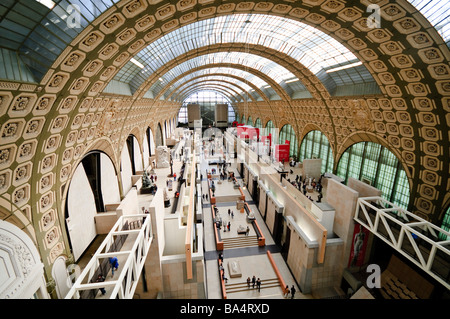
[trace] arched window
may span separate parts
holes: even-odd
[[[263,129],[262,128],[262,124],[260,118],[257,118],[255,122],[255,128]]]
[[[228,123],[230,123],[234,122],[238,115],[234,110],[232,106],[229,103],[228,108]]]
[[[244,124],[245,122],[245,115],[242,115],[241,122],[240,123]]]
[[[308,133],[304,138],[301,144],[299,154],[299,161],[303,161],[305,159],[318,158],[322,158],[322,167],[321,169],[322,173],[327,172],[332,172],[334,163],[333,153],[328,140],[325,134],[317,130],[315,130]]]
[[[270,120],[269,120],[266,125],[265,132],[264,134],[267,136],[269,136],[269,134],[272,134],[272,138],[274,138],[276,135],[275,128],[273,122]],[[272,145],[274,142],[275,141],[272,141]]]
[[[408,209],[410,195],[410,191],[407,176],[396,156],[386,148],[379,144],[371,142],[359,142],[348,148],[341,157],[337,169],[337,175],[345,179],[346,184],[349,177],[364,181],[382,191],[382,197],[389,201],[402,207]]]
[[[253,123],[252,118],[253,117],[249,116],[247,121],[247,125],[253,126]]]
[[[292,156],[297,157],[298,153],[298,145],[296,136],[294,130],[290,124],[285,124],[282,128],[280,132],[279,139],[279,144],[285,144],[285,140],[289,140],[290,142],[290,154],[288,155]]]

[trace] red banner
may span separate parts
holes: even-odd
[[[369,231],[359,224],[355,224],[354,231],[353,240],[349,260],[348,267],[355,266],[362,266],[364,260],[369,233]]]
[[[259,129],[257,128],[246,126],[239,126],[239,124],[238,123],[237,130],[237,136],[240,138],[247,138],[251,140],[255,138],[255,136],[257,140],[259,137]]]
[[[277,161],[282,162],[284,159],[284,161],[286,164],[289,160],[290,145],[288,144],[286,145],[275,145],[275,157]]]

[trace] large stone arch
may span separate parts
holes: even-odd
[[[387,138],[393,147],[398,148],[413,177],[412,195],[416,197],[414,208],[433,220],[449,194],[449,136],[450,86],[448,60],[449,50],[436,31],[428,22],[420,18],[420,13],[405,1],[380,1],[383,28],[374,30],[366,28],[364,12],[369,1],[343,3],[312,1],[282,3],[237,1],[230,3],[214,0],[203,6],[196,1],[165,2],[151,3],[145,0],[138,0],[139,5],[129,7],[125,0],[103,14],[76,38],[55,62],[39,84],[2,83],[7,92],[2,91],[2,109],[9,110],[13,117],[5,116],[5,120],[15,119],[18,113],[27,119],[16,121],[23,128],[15,138],[23,138],[20,145],[2,144],[0,151],[13,175],[22,165],[30,165],[26,174],[31,177],[22,185],[8,184],[8,192],[13,194],[29,187],[29,196],[18,204],[18,209],[37,206],[32,213],[33,220],[41,220],[51,209],[58,209],[58,194],[65,183],[66,175],[76,158],[62,162],[62,155],[68,148],[80,156],[85,152],[85,143],[89,135],[93,140],[107,135],[117,151],[121,135],[121,128],[128,125],[140,126],[139,116],[154,110],[156,123],[173,112],[177,104],[163,102],[172,109],[160,111],[161,102],[152,100],[136,101],[131,97],[121,97],[119,101],[103,93],[103,89],[125,63],[141,48],[181,25],[224,14],[252,12],[284,16],[310,24],[338,39],[360,58],[382,89],[383,97],[363,97],[374,124],[373,134]],[[353,117],[344,112],[349,108],[340,100],[313,95],[325,103],[321,107],[307,101],[289,111],[295,114],[305,114],[306,119],[296,118],[297,126],[317,122],[326,116],[314,118],[317,110],[327,112],[329,108],[343,113],[342,118],[351,122]],[[337,120],[340,116],[330,115],[328,127],[334,128],[337,148],[351,131]],[[56,245],[51,248],[42,248],[50,258],[44,262],[51,263],[68,248],[63,245]],[[34,224],[38,240],[42,241],[49,232]],[[110,128],[101,127],[104,112],[111,113]],[[49,175],[55,176],[44,192],[36,185],[45,184]],[[426,187],[433,190],[431,197],[421,190]],[[22,112],[13,111],[19,103]],[[6,167],[0,166],[1,174],[5,174]],[[125,18],[114,21],[120,13]]]

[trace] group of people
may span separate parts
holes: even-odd
[[[284,297],[287,298],[288,298],[290,293],[291,300],[292,298],[293,300],[296,292],[296,290],[293,284],[291,288],[290,289],[288,285],[286,285],[284,292]]]
[[[247,279],[247,284],[248,288],[250,288],[250,284],[252,284],[252,288],[255,288],[255,284],[257,289],[259,293],[260,292],[261,286],[261,282],[260,278],[255,278],[257,277],[253,275],[253,276],[251,280],[249,276]]]
[[[302,175],[296,175],[295,181],[291,181],[289,177],[287,180],[289,182],[300,191],[302,191],[305,196],[313,202],[313,198],[309,195],[307,195],[307,190],[308,182],[312,187],[312,188],[318,192],[318,198],[317,202],[321,203],[320,202],[323,197],[322,190],[323,190],[323,186],[321,182],[324,175],[322,174],[317,182],[315,178],[311,179],[310,184],[305,176],[302,180]],[[290,173],[293,174],[293,172],[291,169]]]
[[[119,266],[118,258],[116,257],[110,257],[109,259],[109,263],[111,267],[111,277],[114,277],[114,272],[118,270]],[[96,282],[103,282],[106,280],[105,276],[101,273],[97,276]],[[102,287],[98,289],[101,291],[102,295],[105,295],[106,293],[106,292],[105,288]]]

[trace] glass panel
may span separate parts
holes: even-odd
[[[318,158],[322,158],[322,165],[321,169],[322,173],[327,172],[332,172],[333,170],[334,158],[333,160],[332,150],[330,146],[327,138],[321,131],[315,130],[316,131],[311,131],[304,137],[300,146],[299,155],[299,161],[303,161],[305,159]]]
[[[297,158],[298,152],[298,145],[296,136],[294,130],[290,124],[285,124],[282,128],[279,135],[279,144],[285,144],[285,141],[288,140],[290,141],[290,156],[293,157]]]
[[[230,107],[233,110],[229,101],[226,96],[220,93],[210,90],[199,90],[191,95],[183,101],[182,107],[180,109],[178,116],[178,122],[184,124],[188,123],[188,116],[187,105],[192,103],[200,105],[202,124],[205,127],[212,125],[215,120],[215,112],[216,104],[228,104],[228,113],[230,117]],[[231,119],[229,117],[228,121],[234,121],[234,111],[232,111],[233,116]]]
[[[447,212],[445,213],[441,227],[443,229],[449,232],[450,232],[450,206],[447,210]],[[445,234],[440,233],[439,235],[439,239],[442,240],[446,240],[450,239],[450,236],[446,236]]]
[[[361,142],[353,145],[346,150],[339,161],[336,174],[347,181],[349,176],[359,180],[360,178],[369,180],[374,187],[382,191],[382,197],[407,210],[409,204],[410,194],[408,179],[405,172],[401,167],[395,155],[387,149],[376,143],[370,142]]]

